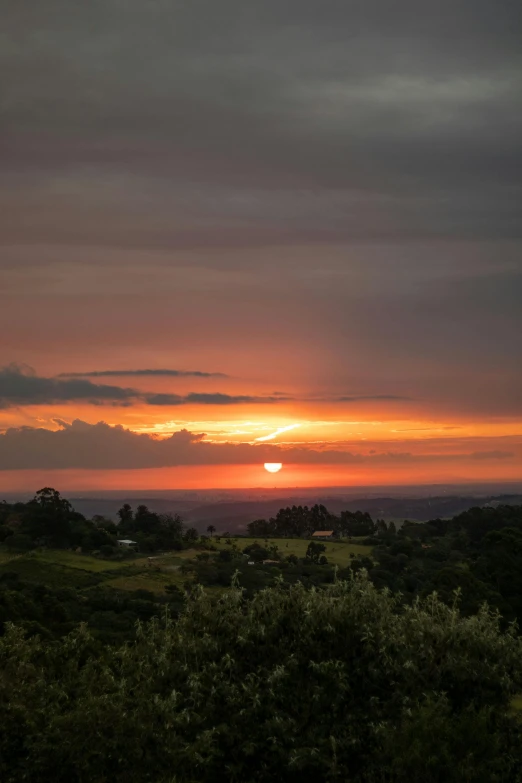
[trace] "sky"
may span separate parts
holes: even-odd
[[[0,490],[28,490],[50,483],[60,489],[368,485],[522,479],[522,150],[522,6],[513,0],[395,0],[89,0],[5,0],[0,31],[0,293]],[[282,472],[272,476],[262,469],[265,462],[282,462]]]

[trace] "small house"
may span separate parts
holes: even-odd
[[[118,543],[117,541],[119,547],[128,548],[135,546],[137,546],[137,542],[128,539],[124,539],[122,540],[118,540]]]
[[[315,539],[326,540],[331,539],[335,537],[335,531],[331,530],[329,531],[316,531],[312,534],[312,538]]]

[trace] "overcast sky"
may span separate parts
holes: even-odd
[[[312,449],[314,421],[339,421],[339,441],[353,419],[470,426],[478,436],[522,433],[522,224],[520,219],[522,154],[522,7],[519,2],[472,0],[363,0],[4,0],[0,33],[0,291],[0,365],[9,368],[0,374],[0,428],[21,439],[20,426],[57,430],[55,419],[121,424],[137,431],[186,428],[199,433],[226,417],[229,436],[244,417],[269,427],[307,421],[308,448]],[[0,469],[24,468],[21,458],[11,465],[0,437]],[[505,453],[504,449],[471,446],[461,453]],[[126,467],[117,456],[112,468]]]

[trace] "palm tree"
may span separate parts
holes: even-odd
[[[213,534],[215,531],[216,533],[216,529],[213,525],[209,525],[207,528],[207,532],[210,533],[211,538]]]

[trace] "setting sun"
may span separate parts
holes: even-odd
[[[271,473],[276,473],[280,471],[282,467],[282,463],[265,463],[264,466],[265,470],[266,470]]]

